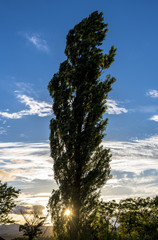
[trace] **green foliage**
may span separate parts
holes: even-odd
[[[46,236],[48,237],[38,237],[38,240],[54,240],[54,238],[50,236]],[[13,240],[28,240],[28,238],[26,237],[19,237],[12,239]]]
[[[48,86],[49,92],[53,99],[53,105],[54,117],[50,123],[50,137],[51,155],[54,161],[54,176],[59,188],[57,191],[53,191],[49,203],[51,213],[54,225],[54,230],[56,233],[56,239],[66,239],[66,235],[70,239],[82,239],[89,230],[89,219],[94,210],[97,205],[97,201],[100,194],[100,189],[110,177],[110,164],[111,155],[109,149],[103,149],[101,143],[104,136],[104,132],[107,124],[107,119],[103,119],[103,115],[106,111],[106,100],[111,87],[115,80],[108,75],[103,82],[100,78],[103,70],[109,68],[114,59],[116,49],[112,46],[108,54],[103,54],[103,50],[100,48],[108,30],[107,25],[103,21],[103,14],[95,11],[89,17],[84,19],[71,30],[69,32],[67,36],[67,42],[65,52],[67,58],[64,62],[60,64],[59,72],[54,75]],[[65,208],[71,209],[71,216],[67,221],[63,215]],[[60,223],[63,233],[57,228]]]
[[[11,240],[28,240],[28,238],[21,237],[17,237],[13,239]]]
[[[148,198],[145,199],[141,198],[134,199],[130,198],[125,200],[120,201],[119,207],[120,209],[120,214],[119,221],[118,221],[120,225],[119,230],[120,235],[124,235],[128,236],[132,239],[155,239],[156,234],[158,238],[158,210],[156,205],[156,201],[157,197],[152,199],[148,197]]]
[[[15,190],[15,188],[11,186],[12,187],[8,187],[7,184],[8,183],[2,183],[0,180],[0,224],[4,224],[13,223],[14,221],[9,217],[9,213],[11,213],[13,209],[16,205],[14,201],[17,198],[20,191],[21,190]]]
[[[154,198],[130,198],[122,200],[117,204],[116,201],[106,202],[100,202],[97,209],[95,210],[92,221],[92,226],[94,231],[94,235],[96,240],[111,240],[109,239],[116,240],[158,240],[158,220],[157,197]]]
[[[58,190],[53,190],[52,192],[52,196],[49,201],[49,206],[51,213],[52,219],[53,217],[53,226],[54,232],[53,230],[54,238],[55,239],[65,240],[68,239],[69,235],[70,221],[69,217],[66,217],[64,214],[66,207],[63,203],[61,199],[60,191]],[[53,200],[52,198],[53,196]]]
[[[120,237],[117,233],[117,226],[118,220],[116,216],[117,216],[118,212],[118,204],[114,200],[110,202],[104,202],[102,201],[98,202],[98,206],[97,207],[93,213],[92,218],[92,222],[91,227],[92,225],[94,238],[96,240],[113,240],[120,239]]]

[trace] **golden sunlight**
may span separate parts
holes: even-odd
[[[64,215],[69,216],[71,213],[72,212],[68,209],[67,209],[64,214]]]

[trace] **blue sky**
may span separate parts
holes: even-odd
[[[52,161],[49,156],[49,122],[52,116],[51,108],[52,100],[49,96],[47,86],[54,73],[58,71],[60,63],[65,60],[64,52],[66,41],[66,35],[71,28],[92,12],[96,10],[103,12],[105,21],[108,25],[109,31],[102,47],[106,53],[113,44],[118,49],[114,62],[108,71],[104,73],[102,77],[109,73],[117,79],[109,96],[107,104],[108,110],[105,116],[109,118],[106,134],[103,144],[111,149],[113,156],[111,164],[113,179],[109,181],[102,191],[103,199],[119,198],[118,199],[130,196],[154,196],[157,190],[158,176],[157,158],[158,154],[158,75],[157,65],[158,47],[158,16],[157,12],[158,4],[157,0],[131,0],[115,0],[107,1],[103,0],[91,1],[79,0],[81,1],[25,0],[0,0],[0,30],[1,34],[0,55],[0,164],[0,176],[3,181],[7,181],[22,190],[21,200],[24,204],[39,203],[39,196],[43,199],[40,203],[45,205],[52,188],[56,186],[53,180]]]

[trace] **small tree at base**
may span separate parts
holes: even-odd
[[[32,240],[38,237],[43,233],[42,228],[45,222],[47,217],[43,217],[39,215],[41,214],[36,210],[34,210],[29,214],[24,214],[21,210],[21,213],[25,221],[25,224],[19,226],[19,230],[20,232],[22,231],[24,236],[27,236],[29,240]]]
[[[17,198],[20,192],[20,190],[17,190],[13,187],[12,186],[8,187],[7,183],[2,183],[0,180],[0,225],[5,224],[14,223],[13,219],[9,216],[9,212],[10,214],[16,205],[14,200]]]
[[[67,58],[64,62],[60,64],[59,72],[54,75],[48,86],[49,92],[53,99],[53,109],[55,117],[50,121],[50,139],[51,155],[54,161],[54,176],[59,188],[57,191],[53,190],[52,195],[49,201],[49,206],[54,224],[54,228],[56,239],[84,239],[85,234],[90,226],[89,222],[90,216],[94,210],[100,195],[100,189],[110,177],[110,166],[109,164],[111,156],[109,149],[103,149],[101,143],[104,136],[104,132],[107,124],[107,119],[103,120],[103,115],[106,111],[106,100],[111,87],[115,80],[108,75],[103,82],[100,78],[103,70],[109,68],[114,59],[116,49],[112,46],[108,54],[103,54],[103,50],[99,48],[107,33],[107,25],[103,21],[103,14],[95,10],[89,17],[84,19],[71,30],[69,32],[67,36],[67,42],[65,52]],[[63,214],[68,207],[70,211],[70,215],[68,217]],[[91,239],[90,235],[85,239]],[[60,223],[60,230],[58,227]]]

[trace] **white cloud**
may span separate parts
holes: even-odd
[[[151,97],[154,98],[158,98],[158,91],[156,90],[151,90],[147,92],[146,95]],[[158,122],[158,115],[154,115],[148,120],[152,120]],[[157,110],[156,106],[155,109],[156,110]]]
[[[38,50],[46,52],[49,52],[49,50],[46,40],[42,39],[41,38],[39,34],[33,34],[31,35],[27,34],[25,35],[27,40],[37,48]]]
[[[158,166],[157,162],[158,156],[158,136],[154,136],[147,139],[123,142],[117,141],[104,141],[103,146],[111,149],[112,155],[111,167],[113,178],[106,183],[102,192],[104,199],[119,199],[127,197],[135,197],[139,196],[143,197],[156,195],[157,190],[158,178]],[[57,188],[53,178],[53,160],[49,157],[50,153],[49,144],[48,142],[38,143],[26,143],[20,142],[18,143],[0,143],[0,178],[4,181],[11,181],[26,193],[33,193],[35,194],[45,192],[49,193],[53,187]]]
[[[53,180],[52,163],[52,158],[51,160],[49,156],[50,154],[49,146],[48,142],[38,143],[28,143],[18,142],[16,143],[12,142],[14,143],[0,143],[0,169],[1,167],[0,175],[0,179],[4,181],[13,181],[28,182],[32,181],[36,179],[43,180]]]
[[[0,116],[11,119],[19,119],[23,117],[24,116],[32,115],[36,115],[40,117],[44,117],[48,116],[52,114],[52,104],[42,101],[41,102],[33,99],[32,97],[29,97],[24,94],[19,93],[19,91],[14,91],[17,93],[17,97],[19,100],[19,102],[23,103],[29,108],[18,112],[10,113],[8,111],[2,112],[0,110]],[[117,114],[127,113],[128,111],[128,110],[122,107],[118,107],[118,103],[114,100],[108,99],[106,104],[108,108],[107,111],[108,114]]]
[[[158,172],[157,156],[158,158],[158,136],[153,136],[153,137],[142,140],[137,140],[129,142],[112,141],[103,142],[103,146],[111,149],[113,156],[113,161],[111,162],[111,166],[113,170],[118,171],[127,172],[131,172],[137,175],[141,174],[141,172],[142,172],[149,169],[156,169]]]
[[[146,95],[151,97],[154,98],[158,98],[158,91],[156,90],[151,90],[147,92]]]
[[[128,111],[128,110],[122,107],[118,107],[118,103],[114,100],[110,99],[108,99],[106,104],[108,108],[107,111],[108,114],[115,114],[119,115],[117,114],[127,113]]]
[[[158,115],[154,115],[149,119],[157,122],[158,122]]]
[[[17,97],[18,98],[20,102],[25,104],[25,106],[28,106],[28,109],[23,110],[18,112],[13,113],[5,112],[1,112],[0,110],[0,115],[5,118],[14,119],[19,119],[23,117],[24,116],[32,115],[36,115],[40,117],[45,117],[51,115],[52,111],[52,105],[43,101],[40,102],[35,100],[32,98],[25,95],[18,94]]]
[[[0,135],[3,135],[7,133],[6,129],[4,127],[0,127]]]
[[[9,170],[11,171],[0,170],[0,177],[1,181],[5,181],[4,182],[8,181],[12,181],[16,180],[16,174],[19,173],[19,170]]]
[[[154,98],[158,98],[158,91],[156,90],[151,90],[147,92],[146,95],[151,97]],[[154,115],[150,118],[148,119],[151,120],[158,122],[158,115]],[[152,109],[156,111],[157,110],[157,106],[153,106],[155,107]]]
[[[139,196],[144,197],[151,196],[155,196],[157,191],[158,177],[158,166],[157,162],[158,156],[158,135],[145,139],[141,140],[137,140],[129,142],[109,141],[103,142],[103,146],[111,149],[112,155],[111,167],[113,176],[112,180],[108,181],[103,189],[102,193],[104,199],[118,199],[130,197],[137,197]]]
[[[18,94],[20,93],[23,94],[25,93],[26,95],[26,93],[30,95],[34,94],[32,95],[36,96],[35,95],[37,96],[37,88],[35,92],[34,87],[36,87],[32,84],[27,82],[28,83],[24,82],[16,82],[15,84],[17,88],[18,89],[14,92]]]

